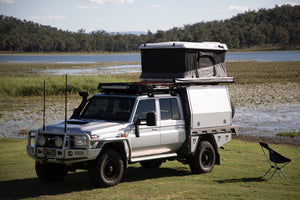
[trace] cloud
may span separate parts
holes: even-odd
[[[154,8],[160,8],[162,6],[158,5],[152,5],[149,7]]]
[[[15,4],[15,1],[13,0],[0,0],[0,4]]]
[[[287,5],[294,6],[298,6],[299,4],[300,3],[292,2],[286,2],[278,5],[279,6]]]
[[[77,8],[84,9],[96,9],[99,7],[95,6],[90,6],[82,5],[78,5]]]
[[[244,12],[248,10],[249,10],[249,8],[242,6],[231,5],[226,9],[233,12]]]
[[[78,2],[85,3],[89,3],[102,4],[100,5],[105,4],[109,4],[107,3],[116,4],[122,4],[126,3],[130,4],[134,3],[134,0],[77,0]]]
[[[54,20],[58,19],[61,20],[66,20],[69,18],[65,16],[30,16],[29,19],[34,20]]]

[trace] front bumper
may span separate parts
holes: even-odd
[[[30,131],[28,135],[27,154],[36,160],[51,162],[69,164],[96,159],[102,148],[95,148],[95,144],[97,144],[102,140],[96,139],[92,139],[88,134],[84,133],[71,133],[73,134],[67,133],[43,133],[36,131]],[[63,138],[63,143],[62,147],[58,148],[54,147],[50,145],[40,146],[37,143],[38,138],[39,134],[47,134],[49,138],[59,136]],[[74,148],[72,144],[71,139],[75,136],[82,136],[86,138],[86,145],[79,148]]]

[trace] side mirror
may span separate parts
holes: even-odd
[[[156,126],[156,114],[154,112],[150,112],[146,114],[146,122],[147,126]]]

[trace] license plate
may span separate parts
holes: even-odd
[[[48,156],[53,157],[56,155],[56,150],[54,149],[44,149],[43,152],[44,156],[47,156],[50,157]]]

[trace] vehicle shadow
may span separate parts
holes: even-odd
[[[232,183],[247,182],[262,182],[267,180],[263,177],[255,177],[253,178],[245,178],[233,179],[217,180],[214,182],[223,183]]]
[[[65,180],[61,182],[57,183],[45,183],[41,182],[38,178],[20,179],[5,181],[0,182],[0,199],[14,199],[33,198],[42,196],[47,195],[47,196],[63,194],[81,191],[94,190],[94,187],[90,181],[89,174],[86,170],[81,172],[69,173]],[[150,169],[146,169],[139,167],[129,167],[126,171],[121,183],[141,181],[143,180],[167,177],[178,176],[186,176],[191,174],[191,172],[185,168],[180,168],[174,169],[168,168]]]

